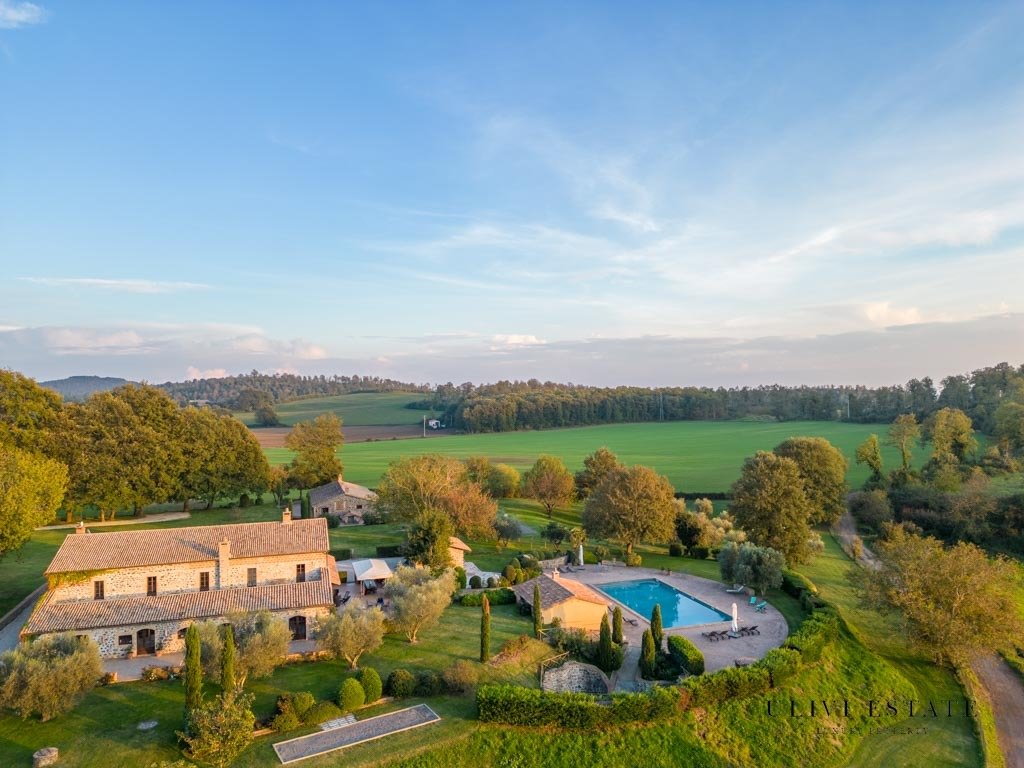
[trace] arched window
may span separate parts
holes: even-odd
[[[304,640],[307,638],[306,621],[306,617],[299,615],[290,618],[288,622],[289,629],[292,635],[292,640]]]

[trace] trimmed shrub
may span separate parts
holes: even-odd
[[[459,694],[467,692],[476,686],[479,676],[478,667],[470,662],[463,659],[459,659],[442,672],[442,676],[445,687],[449,692]]]
[[[316,699],[311,692],[299,692],[290,697],[290,706],[292,710],[300,720],[305,718],[316,703]]]
[[[407,669],[396,669],[390,673],[387,680],[386,689],[387,693],[396,698],[404,698],[412,696],[416,687],[416,679]]]
[[[669,637],[667,643],[669,656],[677,666],[692,675],[702,675],[705,670],[705,662],[702,652],[686,637],[673,635]]]
[[[340,688],[338,698],[339,707],[343,713],[350,713],[361,707],[365,702],[365,693],[362,686],[358,680],[354,678],[347,678],[343,682]]]
[[[689,556],[694,559],[702,560],[706,560],[710,553],[710,549],[707,547],[689,547]]]
[[[415,695],[425,697],[429,697],[441,695],[445,692],[445,685],[444,680],[440,674],[432,670],[421,670],[416,673],[416,679],[414,691]]]
[[[625,565],[628,567],[640,567],[642,564],[642,557],[636,553],[626,554],[625,561]]]
[[[498,579],[494,577],[489,577],[487,581],[487,588],[494,588],[498,587]]]
[[[681,543],[677,542],[672,542],[669,544],[668,553],[669,555],[675,557],[681,557],[683,554],[683,547]]]
[[[170,672],[166,667],[160,666],[146,666],[141,670],[140,677],[143,681],[150,682],[162,681],[170,679]]]
[[[278,732],[284,732],[296,729],[302,724],[299,718],[293,710],[289,708],[285,711],[278,713],[273,719],[270,725],[272,729]]]
[[[815,611],[803,621],[799,629],[786,640],[782,647],[794,649],[800,652],[801,659],[805,663],[812,663],[820,660],[824,648],[837,638],[839,629],[839,618],[831,609],[823,608]]]
[[[462,567],[457,566],[454,570],[456,579],[456,585],[457,589],[465,589],[467,585],[467,577],[465,569]]]
[[[787,570],[783,572],[781,590],[795,598],[800,599],[805,591],[816,595],[818,591],[816,585],[809,579],[802,574],[795,571]]]
[[[745,698],[763,693],[769,690],[771,681],[769,671],[763,667],[755,665],[743,668],[726,668],[709,675],[692,676],[683,681],[680,686],[689,692],[693,705],[705,707],[732,700]]]
[[[375,669],[371,667],[365,667],[360,671],[359,680],[364,692],[365,698],[365,703],[370,704],[375,702],[381,697],[383,688],[381,678]]]
[[[392,545],[380,545],[376,546],[376,551],[377,557],[382,558],[399,557],[403,555],[405,546],[404,544],[396,544]]]
[[[480,575],[473,575],[469,580],[468,584],[470,588],[475,589],[480,589],[482,586],[482,581]]]
[[[319,725],[324,722],[342,717],[344,713],[333,703],[329,701],[322,701],[317,703],[308,711],[302,721],[308,725]]]
[[[353,552],[352,548],[341,548],[337,549],[331,550],[331,555],[337,560],[348,560],[352,558]]]
[[[650,629],[645,629],[642,636],[641,651],[639,666],[642,678],[647,680],[655,678],[657,662],[656,650],[652,634]]]
[[[634,722],[650,722],[668,717],[685,706],[687,696],[677,688],[657,688],[646,694],[614,694],[610,706],[605,706],[597,696],[579,693],[552,693],[510,685],[486,685],[477,689],[477,702],[480,721],[533,726],[552,725],[569,728],[590,728],[612,726]]]
[[[790,648],[775,648],[768,652],[759,664],[768,670],[772,687],[776,688],[799,671],[801,660],[800,652]]]
[[[515,594],[511,589],[505,588],[499,588],[480,592],[466,593],[460,596],[459,600],[459,604],[463,606],[476,607],[482,606],[483,598],[486,595],[491,605],[505,605],[514,604],[517,598]]]

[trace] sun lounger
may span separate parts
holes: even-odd
[[[745,587],[744,585],[734,585],[733,587],[725,590],[727,593],[734,594],[738,594],[744,591]]]
[[[756,595],[752,595],[749,601],[749,605],[753,606],[757,604],[757,599]]]
[[[759,635],[760,633],[757,625],[753,625],[747,628],[747,634],[754,635]]]
[[[767,601],[763,601],[755,605],[754,610],[758,612],[764,613],[766,608],[768,604]]]

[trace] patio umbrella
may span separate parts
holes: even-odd
[[[738,632],[738,610],[737,605],[734,601],[732,604],[732,632]]]
[[[584,557],[583,544],[581,543],[578,548],[578,565],[583,567],[584,561]]]

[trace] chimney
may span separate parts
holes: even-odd
[[[218,544],[218,588],[220,589],[228,587],[228,581],[230,554],[230,543],[226,537]]]
[[[560,577],[560,575],[557,569],[554,569],[551,574],[551,578],[554,580],[558,580]]]
[[[73,532],[76,534],[83,534],[87,533],[84,523],[84,521],[79,521]]]
[[[282,509],[282,525],[290,525],[292,521],[292,510],[287,506]]]

